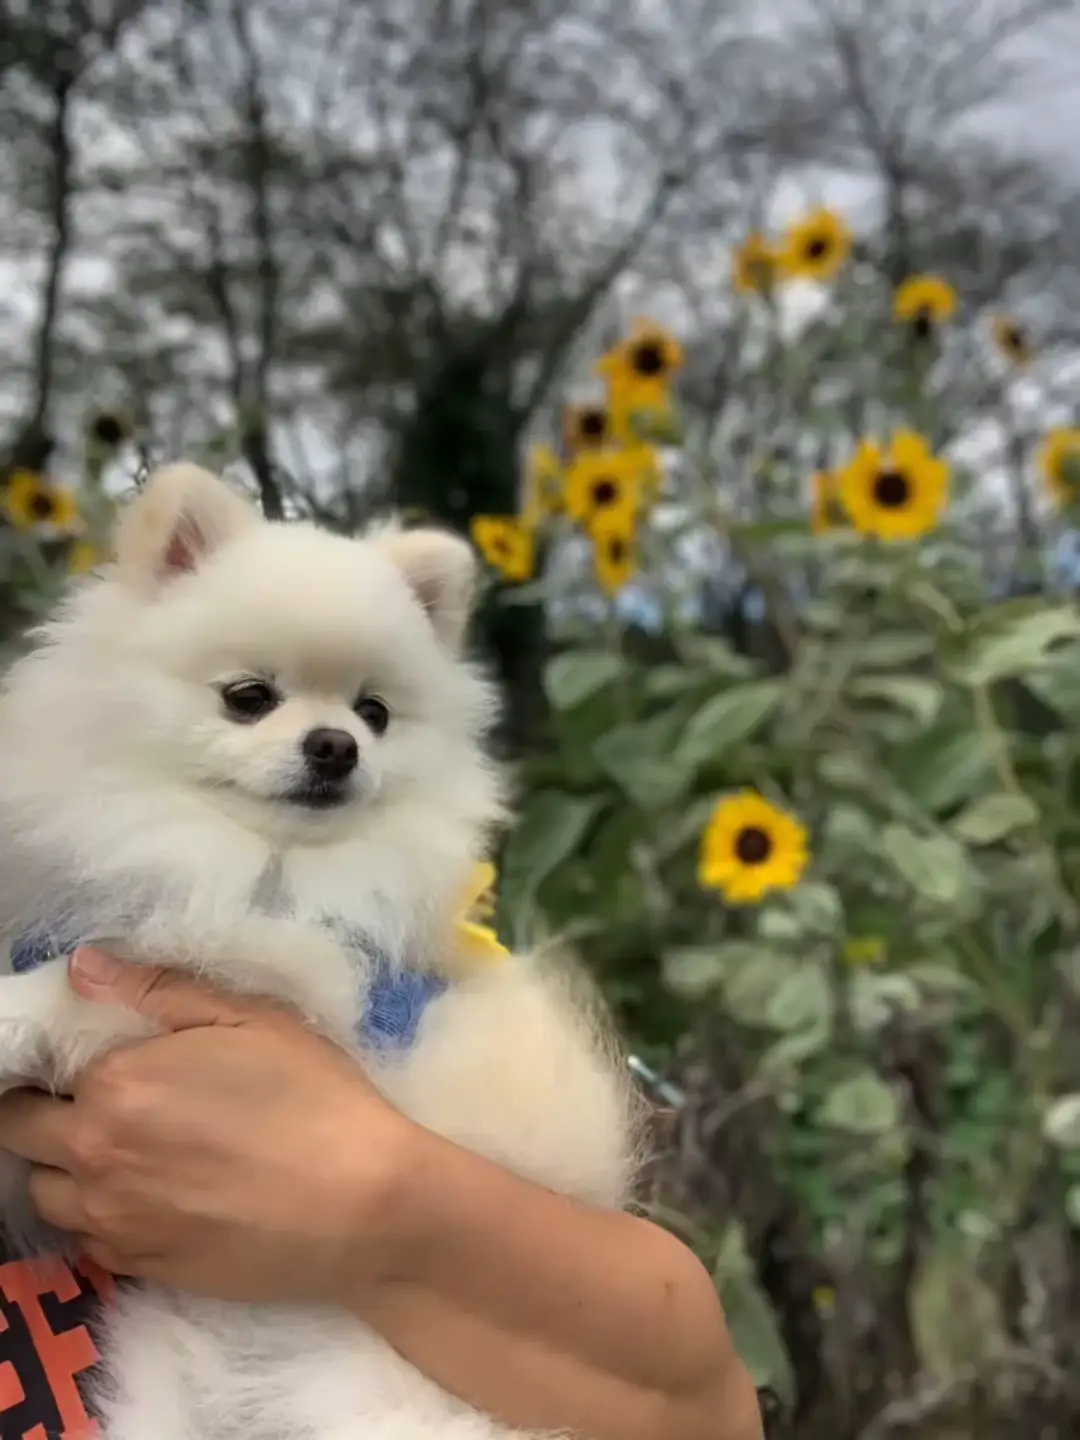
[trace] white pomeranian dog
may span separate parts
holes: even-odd
[[[354,541],[303,523],[269,523],[218,478],[184,463],[156,472],[120,516],[113,563],[78,587],[6,677],[0,705],[0,932],[9,959],[0,983],[0,1084],[27,1080],[61,1089],[92,1056],[139,1031],[131,1014],[80,1000],[68,989],[65,956],[79,940],[111,940],[133,959],[188,967],[221,985],[286,1001],[355,1055],[385,1096],[420,1123],[548,1187],[610,1208],[625,1204],[634,1166],[635,1107],[625,1070],[565,975],[524,956],[470,970],[454,925],[470,875],[503,816],[500,782],[481,745],[494,711],[492,689],[461,654],[477,576],[467,543],[436,531],[382,531]],[[490,1440],[511,1432],[444,1393],[358,1320],[331,1310],[209,1302],[148,1284],[125,1290],[102,1318],[102,1436],[108,1440]],[[383,1046],[366,1022],[376,987],[425,974],[438,981],[409,1046]],[[50,1244],[27,1216],[23,1173],[5,1157],[3,1224],[23,1247]]]

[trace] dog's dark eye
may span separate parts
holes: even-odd
[[[276,708],[282,699],[279,693],[269,682],[253,679],[232,683],[221,690],[223,704],[228,715],[237,721],[256,721]]]
[[[369,696],[361,695],[354,704],[354,712],[376,736],[380,736],[386,732],[390,719],[390,713],[386,704],[376,696]]]

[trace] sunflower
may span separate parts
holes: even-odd
[[[648,459],[656,454],[647,447],[638,447],[631,449],[602,451],[594,454],[581,455],[567,470],[565,491],[567,512],[571,519],[580,524],[591,526],[601,514],[611,512],[636,515],[655,469],[650,471]]]
[[[1080,427],[1059,427],[1048,432],[1039,449],[1037,461],[1048,490],[1055,502],[1062,508],[1072,507],[1080,496]]]
[[[103,563],[105,556],[102,550],[90,540],[80,539],[73,544],[68,551],[66,567],[69,575],[73,577],[80,577],[89,573]]]
[[[957,294],[944,278],[932,275],[914,275],[903,281],[894,294],[893,305],[893,317],[897,322],[908,325],[913,336],[921,340],[930,338],[936,329],[953,318],[958,306]]]
[[[834,473],[822,470],[815,473],[811,479],[811,528],[813,533],[818,535],[827,533],[836,527],[840,519],[838,512],[839,507],[838,480]]]
[[[925,439],[910,431],[896,431],[888,451],[882,451],[874,441],[864,440],[840,478],[840,495],[856,531],[885,541],[916,539],[934,529],[948,500],[950,480],[949,465],[934,455]]]
[[[1019,323],[1007,315],[998,315],[993,318],[992,327],[993,336],[999,352],[1013,364],[1019,367],[1023,367],[1029,364],[1033,356],[1033,348],[1025,331]]]
[[[618,437],[618,423],[607,403],[566,406],[563,416],[563,441],[566,454],[571,460],[582,454],[603,449],[614,443]]]
[[[645,416],[654,411],[664,415],[670,410],[670,389],[673,379],[685,362],[683,347],[673,334],[651,321],[639,318],[634,323],[628,338],[597,361],[594,370],[607,380],[611,408],[631,422],[638,412]]]
[[[791,276],[823,283],[833,277],[848,259],[852,246],[852,234],[843,219],[834,212],[821,207],[790,228],[787,234],[780,259],[781,266]]]
[[[562,465],[556,452],[550,446],[536,445],[530,449],[526,462],[525,489],[522,520],[528,526],[539,524],[545,519],[560,513],[564,510],[564,478]]]
[[[475,867],[462,898],[462,905],[456,920],[455,928],[461,951],[466,959],[487,962],[505,959],[510,953],[501,943],[490,922],[494,916],[495,906],[494,893],[496,878],[495,867],[488,862]]]
[[[807,830],[789,813],[776,807],[756,791],[748,790],[720,799],[702,836],[698,867],[698,881],[704,888],[719,890],[730,903],[756,903],[772,890],[790,889],[799,882],[809,863]]]
[[[634,516],[624,511],[616,511],[599,515],[588,531],[592,540],[594,571],[598,584],[609,595],[615,595],[627,585],[637,569],[637,551]]]
[[[98,445],[108,449],[114,449],[126,440],[131,435],[131,426],[127,417],[116,412],[102,411],[92,416],[87,427],[90,439]]]
[[[9,520],[16,529],[29,532],[45,529],[54,532],[68,529],[77,521],[79,513],[77,501],[72,491],[51,485],[38,472],[27,470],[15,470],[8,480],[4,497],[5,506]]]
[[[479,515],[473,518],[470,526],[472,539],[487,562],[509,582],[520,583],[529,579],[533,572],[535,561],[535,545],[532,531],[520,519],[510,516]]]
[[[771,294],[776,284],[781,258],[775,246],[758,232],[752,232],[735,251],[733,261],[733,285],[738,292],[767,296]]]

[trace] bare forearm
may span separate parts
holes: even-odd
[[[396,1274],[373,1285],[360,1279],[348,1285],[344,1300],[426,1375],[477,1408],[518,1429],[562,1431],[595,1440],[760,1440],[754,1389],[731,1346],[714,1288],[696,1259],[664,1231],[630,1215],[592,1209],[546,1191],[435,1137],[425,1137],[402,1196],[400,1220],[402,1262]]]

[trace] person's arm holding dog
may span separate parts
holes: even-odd
[[[552,1430],[600,1440],[761,1440],[755,1388],[732,1346],[712,1282],[692,1253],[657,1226],[625,1213],[598,1210],[551,1193],[417,1127],[391,1108],[344,1055],[274,1007],[212,994],[181,975],[126,966],[103,988],[76,962],[71,977],[80,994],[137,1008],[171,1034],[110,1054],[88,1070],[71,1103],[23,1091],[0,1098],[0,1144],[34,1162],[33,1197],[47,1220],[85,1237],[87,1252],[108,1269],[231,1300],[333,1302],[354,1312],[439,1385],[509,1425],[525,1430]]]

